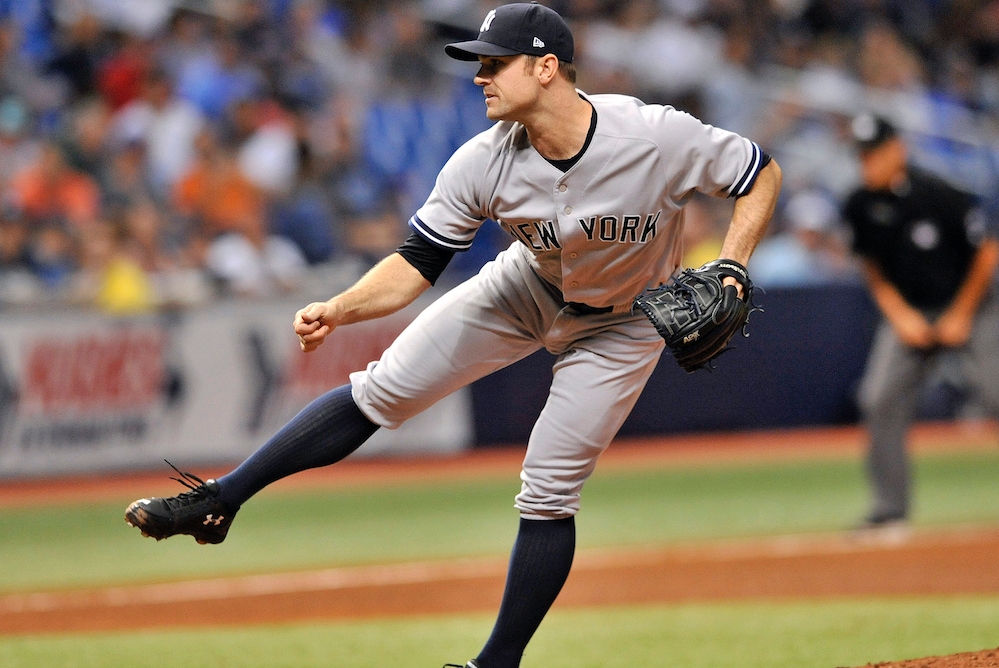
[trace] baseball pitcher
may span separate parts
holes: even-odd
[[[350,376],[350,383],[315,400],[237,468],[219,479],[206,481],[177,471],[189,490],[175,497],[136,500],[126,511],[126,521],[156,539],[184,533],[203,543],[221,543],[241,505],[270,483],[301,470],[332,464],[349,455],[379,428],[394,428],[459,388],[544,348],[557,356],[549,397],[529,437],[515,504],[521,518],[500,610],[490,638],[465,668],[513,668],[563,586],[572,565],[581,489],[634,405],[667,345],[688,372],[708,365],[745,326],[752,307],[752,284],[744,269],[773,212],[782,179],[778,165],[751,140],[704,124],[687,113],[620,95],[589,95],[575,87],[573,38],[567,23],[554,11],[536,3],[502,4],[484,17],[477,39],[446,46],[448,56],[478,65],[473,81],[483,89],[486,116],[496,123],[458,149],[441,171],[432,194],[410,219],[411,236],[344,293],[299,310],[293,325],[304,352],[315,350],[336,327],[384,316],[405,307],[436,282],[454,253],[468,249],[482,224],[499,224],[514,241],[475,276],[446,293],[423,311],[378,360]],[[720,259],[696,270],[681,268],[684,205],[695,192],[734,198],[733,214]]]

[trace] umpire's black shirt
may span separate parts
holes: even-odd
[[[933,311],[941,309],[949,304],[960,287],[969,269],[983,230],[981,216],[975,214],[975,201],[972,196],[921,170],[910,168],[908,178],[900,188],[890,191],[858,190],[851,195],[844,208],[844,217],[853,228],[853,248],[859,254],[875,262],[908,303],[922,310]]]

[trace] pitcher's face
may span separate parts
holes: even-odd
[[[518,120],[534,106],[541,89],[540,84],[525,56],[521,54],[514,56],[479,56],[480,67],[474,79],[475,84],[483,87],[486,105],[486,115],[491,120]]]

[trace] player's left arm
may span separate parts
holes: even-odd
[[[999,241],[994,237],[989,237],[982,241],[977,250],[965,279],[951,303],[934,324],[938,342],[942,345],[952,347],[963,345],[970,336],[975,315],[990,287],[999,261]]]
[[[720,257],[736,261],[744,266],[748,264],[749,259],[764,234],[775,209],[782,182],[782,172],[776,160],[772,159],[759,173],[749,192],[737,198],[734,205],[732,218],[723,243]],[[725,284],[736,284],[735,279],[727,278]]]

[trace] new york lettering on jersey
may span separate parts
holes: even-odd
[[[646,243],[654,237],[661,211],[657,211],[653,214],[613,216],[614,215],[592,216],[588,218],[578,218],[577,220],[589,241],[613,242],[618,243]]]
[[[645,244],[655,236],[661,210],[651,214],[639,215],[602,215],[576,219],[589,242]],[[543,252],[562,249],[559,239],[555,220],[516,223],[499,222],[513,237],[536,252]]]

